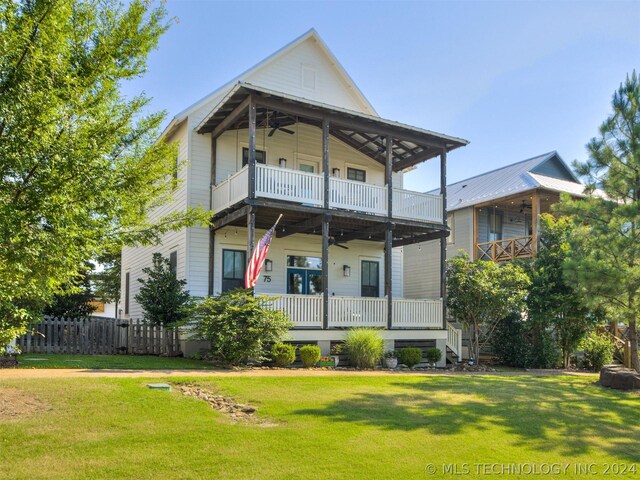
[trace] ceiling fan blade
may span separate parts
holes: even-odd
[[[272,137],[277,129],[277,127],[275,127],[269,132],[268,137]]]
[[[334,246],[345,249],[349,249],[350,248],[342,244],[337,243],[333,243]]]
[[[279,130],[288,134],[293,135],[295,132],[289,129],[282,127],[280,127]]]

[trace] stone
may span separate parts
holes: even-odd
[[[640,374],[634,370],[625,368],[626,367],[615,365],[603,367],[600,372],[600,385],[620,390],[635,390],[640,389]]]

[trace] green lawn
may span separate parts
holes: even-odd
[[[474,463],[545,465],[556,462],[569,465],[566,475],[537,478],[586,478],[573,472],[577,464],[592,464],[590,478],[601,478],[606,464],[635,464],[640,473],[640,396],[600,388],[592,383],[596,377],[470,376],[283,377],[228,377],[191,380],[259,407],[259,413],[265,419],[282,423],[272,428],[233,423],[201,401],[175,392],[147,390],[142,379],[1,380],[0,388],[16,388],[51,405],[49,410],[20,419],[0,419],[0,464],[4,474],[13,479],[97,479],[114,478],[149,479],[168,478],[191,479],[379,479],[482,478],[478,475],[442,475],[443,464],[457,464],[458,471],[475,468]],[[501,478],[535,478],[535,475],[492,475]],[[638,478],[639,474],[607,476],[607,478]],[[438,472],[430,476],[424,469],[431,463]]]
[[[147,370],[170,369],[212,369],[213,365],[204,361],[182,358],[172,358],[155,356],[115,355],[74,355],[52,354],[27,354],[19,356],[20,368],[61,368],[84,369],[138,369]]]

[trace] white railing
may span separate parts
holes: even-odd
[[[442,328],[442,304],[441,300],[398,299],[397,299],[393,299],[393,320],[392,325],[395,327],[412,328]]]
[[[449,347],[454,354],[458,356],[458,360],[462,358],[462,331],[456,328],[451,324],[447,321],[447,347]]]
[[[358,326],[377,327],[385,327],[387,323],[386,307],[387,303],[385,298],[349,297],[329,297],[329,327],[354,327]]]
[[[256,164],[255,196],[316,206],[323,206],[323,175],[266,165]],[[329,194],[329,207],[334,208],[362,212],[383,216],[387,216],[387,191],[386,187],[360,182],[330,177]],[[442,196],[397,189],[393,189],[393,216],[399,218],[437,222],[442,222]],[[248,167],[247,166],[212,188],[212,210],[221,211],[242,200],[248,196]]]
[[[212,208],[218,211],[223,210],[247,197],[248,193],[248,169],[246,166],[233,175],[212,188]]]
[[[285,311],[293,324],[297,327],[322,328],[322,318],[323,314],[322,307],[322,296],[318,295],[304,295],[285,294],[277,296],[279,297],[270,304],[271,308]]]
[[[387,211],[387,188],[360,182],[330,177],[330,198],[329,205],[333,208],[338,208],[365,212],[374,214],[385,215]]]
[[[323,205],[323,177],[320,175],[289,169],[275,167],[264,165],[256,165],[256,196],[296,202],[319,206]]]
[[[438,195],[420,193],[398,189],[393,189],[393,216],[398,218],[413,219],[436,222],[442,222],[442,196]]]

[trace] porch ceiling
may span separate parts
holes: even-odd
[[[391,136],[393,140],[393,171],[400,171],[440,155],[443,150],[450,151],[466,145],[466,140],[429,131],[381,118],[328,105],[243,83],[239,83],[215,108],[196,129],[199,134],[210,133],[215,137],[229,129],[248,129],[248,99],[252,98],[256,105],[256,123],[259,129],[275,124],[285,128],[300,122],[321,128],[323,119],[330,121],[330,135],[382,164],[386,162],[386,137]]]
[[[476,208],[481,208],[494,207],[505,210],[514,210],[523,209],[525,213],[531,213],[531,207],[534,193],[538,195],[540,203],[540,213],[551,212],[551,206],[559,201],[560,196],[557,192],[553,192],[537,189],[539,190],[532,190],[511,196],[484,203],[476,206]]]
[[[272,205],[256,205],[255,226],[259,229],[268,229],[272,227],[280,215],[283,214],[276,230],[276,237],[282,237],[296,233],[322,236],[322,230],[320,219],[324,214],[322,209],[315,208],[309,211],[294,210]],[[385,242],[385,228],[388,220],[383,217],[332,210],[325,214],[330,215],[329,234],[332,244],[345,244],[352,240],[366,240],[380,242]],[[448,233],[442,225],[421,223],[392,219],[394,247],[411,243],[420,239],[426,240],[439,238]],[[249,207],[242,207],[230,212],[223,212],[213,217],[214,229],[226,226],[247,227],[247,218],[241,209]]]

